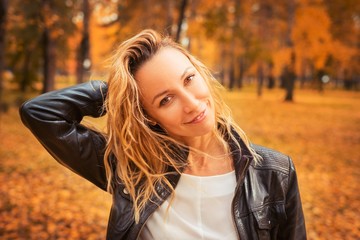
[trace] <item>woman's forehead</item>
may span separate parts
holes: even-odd
[[[192,66],[193,66],[188,57],[178,50],[170,47],[165,48],[161,49],[148,61],[143,64],[135,74],[135,78],[140,84],[145,82],[158,80],[164,78],[172,78],[176,77],[180,78],[183,74],[184,70]]]

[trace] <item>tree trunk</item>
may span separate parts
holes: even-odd
[[[226,72],[227,70],[225,61],[221,61],[220,64],[220,69],[219,80],[221,84],[225,86],[225,78]],[[226,52],[224,44],[221,44],[220,47],[220,59],[224,60],[226,57]]]
[[[53,90],[55,85],[56,63],[56,50],[55,41],[51,38],[50,34],[50,30],[45,26],[43,34],[43,55],[44,63],[43,72],[44,80],[43,91],[44,93]]]
[[[296,57],[294,52],[291,53],[291,58],[289,67],[286,69],[285,74],[285,86],[286,92],[285,99],[283,100],[291,102],[293,101],[294,90],[296,77],[295,68],[295,61]]]
[[[232,90],[234,89],[235,83],[235,69],[233,61],[232,62],[230,66],[229,73],[229,89]]]
[[[22,69],[22,74],[20,84],[20,91],[23,93],[27,92],[26,91],[26,89],[29,84],[29,72],[30,66],[31,52],[27,50],[26,50],[24,54],[24,59]]]
[[[283,100],[292,102],[293,100],[295,80],[296,78],[295,72],[290,68],[291,69],[288,69],[285,79],[286,80],[285,83],[286,92],[285,99]]]
[[[242,85],[242,79],[241,79],[243,72],[240,65],[239,64],[240,59],[239,54],[236,50],[239,46],[240,44],[239,37],[241,18],[241,1],[235,0],[234,5],[235,6],[234,11],[234,23],[232,27],[232,41],[231,46],[232,50],[231,52],[232,58],[231,69],[232,67],[231,74],[230,83],[232,88],[237,87],[241,87]]]
[[[236,80],[236,69],[235,69],[237,66],[236,61],[236,57],[235,52],[236,46],[235,37],[231,43],[230,55],[230,59],[229,78],[229,84],[228,86],[230,90],[234,89]]]
[[[262,96],[262,92],[264,80],[264,72],[263,65],[261,62],[258,66],[257,73],[257,78],[258,82],[257,87],[257,96],[260,97]]]
[[[272,62],[270,63],[268,63],[268,67],[267,82],[267,88],[269,89],[273,89],[275,86],[275,78],[273,72],[273,70],[274,66]]]
[[[287,75],[285,86],[286,92],[284,101],[293,101],[293,95],[295,84],[296,73],[295,72],[295,54],[292,40],[291,35],[294,23],[296,5],[295,4],[295,0],[288,0],[288,19],[287,28],[288,26],[286,43],[288,47],[292,49],[292,51],[290,59],[290,64],[288,76]]]
[[[304,88],[305,87],[306,75],[306,60],[303,58],[301,62],[301,66],[300,77],[299,76],[300,80],[300,88]]]
[[[296,7],[295,3],[295,0],[288,0],[288,4],[287,9],[288,9],[287,28],[286,41],[286,45],[289,47],[293,47],[293,44],[292,37],[291,37],[294,24],[295,14]]]
[[[245,60],[243,56],[242,56],[241,57],[240,56],[238,61],[239,71],[239,76],[237,82],[237,87],[241,89],[243,86],[243,82],[245,70]]]
[[[52,14],[51,3],[53,3],[49,0],[42,0],[42,11],[41,18],[43,26],[42,47],[43,45],[43,87],[42,92],[44,93],[53,90],[55,85],[56,63],[56,46],[55,39],[51,35],[51,28],[53,23],[50,20]]]
[[[83,12],[84,16],[83,21],[83,28],[82,37],[79,48],[78,52],[77,71],[77,83],[82,83],[84,79],[85,72],[89,70],[91,66],[90,53],[90,36],[89,31],[90,11],[89,0],[83,0]]]
[[[179,10],[179,15],[177,27],[177,31],[175,41],[178,42],[180,41],[181,33],[182,29],[182,25],[185,17],[185,13],[188,1],[186,0],[182,0]]]
[[[5,110],[5,106],[2,101],[3,88],[3,84],[4,78],[3,80],[4,75],[5,63],[5,40],[6,28],[7,12],[8,0],[1,0],[0,3],[0,108],[1,106],[0,112],[4,110]]]

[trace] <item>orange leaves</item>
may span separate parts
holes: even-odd
[[[25,127],[20,124],[16,109],[11,109],[10,113],[1,117],[1,122],[0,167],[0,237],[6,239],[104,239],[110,207],[111,196],[82,179],[61,166],[50,157]]]
[[[294,103],[283,103],[283,90],[276,89],[265,91],[259,100],[254,89],[245,88],[241,92],[235,91],[226,93],[225,97],[231,108],[235,119],[245,131],[253,142],[277,149],[290,155],[296,164],[309,240],[315,239],[360,239],[360,198],[358,186],[360,169],[358,162],[360,158],[359,146],[360,140],[360,115],[358,108],[360,101],[360,93],[337,91],[327,89],[321,95],[314,91],[297,89]],[[1,116],[0,147],[0,237],[6,239],[104,239],[111,202],[111,196],[92,185],[58,164],[42,148],[20,122],[16,109],[11,109],[9,113]]]
[[[295,43],[297,56],[301,59],[311,59],[317,69],[323,68],[325,64],[328,55],[332,54],[333,46],[332,47],[333,41],[331,36],[330,27],[331,21],[328,15],[324,6],[302,6],[298,9],[294,28],[293,33],[293,38]]]

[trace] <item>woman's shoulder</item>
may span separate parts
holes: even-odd
[[[289,171],[293,168],[293,164],[291,158],[287,155],[276,150],[266,147],[260,145],[252,144],[251,146],[253,149],[261,158],[257,163],[252,164],[255,169],[270,170],[280,171],[286,174],[289,174]]]

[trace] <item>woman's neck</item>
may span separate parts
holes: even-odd
[[[187,143],[190,147],[190,152],[188,158],[188,166],[185,170],[184,173],[201,176],[207,176],[224,174],[233,170],[233,163],[227,147],[221,142],[212,134],[207,135],[192,139],[192,141]]]

